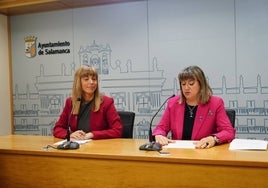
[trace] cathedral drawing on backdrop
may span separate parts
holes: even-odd
[[[14,134],[21,134],[44,135],[52,135],[52,129],[64,105],[65,99],[71,95],[74,72],[79,65],[89,65],[95,67],[99,73],[99,81],[102,92],[114,98],[115,103],[117,110],[133,111],[136,113],[134,130],[133,135],[136,138],[148,138],[148,131],[151,118],[156,112],[166,98],[179,92],[179,85],[176,77],[170,89],[164,89],[166,78],[163,76],[164,70],[159,70],[157,63],[157,59],[153,57],[150,70],[136,71],[132,69],[132,63],[129,59],[125,64],[118,60],[113,63],[111,61],[111,49],[109,45],[104,46],[98,45],[94,41],[91,45],[85,46],[81,46],[78,52],[79,58],[79,64],[72,63],[71,65],[62,64],[59,75],[50,75],[45,73],[45,68],[43,64],[40,65],[40,71],[34,84],[37,91],[30,91],[28,83],[25,92],[20,92],[16,83],[13,94],[14,106]],[[238,87],[228,87],[226,84],[226,78],[222,77],[222,83],[220,87],[212,87],[214,94],[223,98],[225,102],[226,108],[231,108],[236,110],[236,119],[235,126],[237,133],[237,137],[242,138],[261,139],[268,140],[268,86],[262,86],[261,81],[261,75],[257,75],[256,85],[250,87],[244,86],[243,76],[240,76]],[[153,122],[153,128],[157,123],[161,114],[161,112]],[[150,79],[147,78],[149,73]]]

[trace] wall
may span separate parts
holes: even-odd
[[[16,134],[32,134],[51,135],[51,131],[64,104],[66,97],[70,96],[74,70],[82,64],[90,64],[99,69],[101,90],[115,99],[115,103],[118,110],[128,110],[136,112],[134,134],[136,138],[146,138],[150,120],[161,104],[168,97],[179,92],[177,74],[183,67],[195,64],[203,68],[215,95],[222,97],[225,103],[225,107],[235,109],[237,113],[236,123],[237,137],[248,138],[268,139],[268,83],[267,64],[268,2],[264,0],[199,0],[151,0],[143,2],[136,2],[81,8],[77,9],[25,15],[11,17],[12,54],[13,74],[14,121]],[[160,112],[152,124],[156,125],[161,115]]]
[[[1,40],[0,47],[0,94],[1,92],[0,103],[1,107],[0,108],[1,109],[0,116],[0,135],[12,134],[11,133],[11,111],[10,107],[11,105],[10,98],[11,100],[10,77],[10,69],[8,53],[8,32],[7,17],[3,15],[0,15],[0,42]]]

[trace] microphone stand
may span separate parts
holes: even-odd
[[[74,109],[75,105],[75,103],[72,107],[72,109],[68,120],[67,127],[66,140],[68,141],[66,141],[61,144],[57,146],[57,149],[67,150],[70,149],[78,149],[80,147],[79,143],[71,141],[70,138],[70,121],[73,114]],[[79,101],[82,99],[78,98],[77,101]]]
[[[159,112],[165,104],[169,99],[174,97],[176,95],[173,95],[171,96],[165,100],[158,110],[154,115],[151,120],[148,133],[149,137],[149,142],[144,144],[139,147],[140,150],[153,151],[158,151],[162,150],[162,145],[156,142],[155,141],[155,140],[152,134],[152,123],[154,119]]]

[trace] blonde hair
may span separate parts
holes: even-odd
[[[189,79],[194,79],[198,81],[200,86],[199,97],[199,102],[203,104],[207,103],[209,101],[210,97],[213,93],[212,90],[207,81],[204,73],[200,67],[196,66],[189,66],[184,69],[179,73],[178,78],[180,85],[181,96],[180,99],[179,103],[182,103],[186,101],[186,99],[183,93],[181,85],[181,82],[186,80]]]
[[[98,73],[96,69],[90,66],[84,65],[83,65],[77,69],[75,73],[74,78],[72,92],[72,104],[74,104],[74,107],[73,114],[78,114],[79,112],[81,102],[83,99],[83,93],[81,83],[81,78],[89,76],[92,76],[96,78],[97,82],[97,87],[94,93],[94,97],[92,103],[92,109],[93,111],[97,111],[100,109],[100,105],[102,101],[102,95],[99,90],[98,77]]]

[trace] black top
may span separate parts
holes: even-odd
[[[197,109],[198,106],[192,106],[185,104],[185,108],[184,121],[183,129],[182,140],[191,140],[192,133],[195,117]]]
[[[88,133],[90,129],[90,117],[91,105],[92,101],[90,101],[90,102],[82,104],[81,104],[78,117],[78,130],[82,130],[86,133]]]

